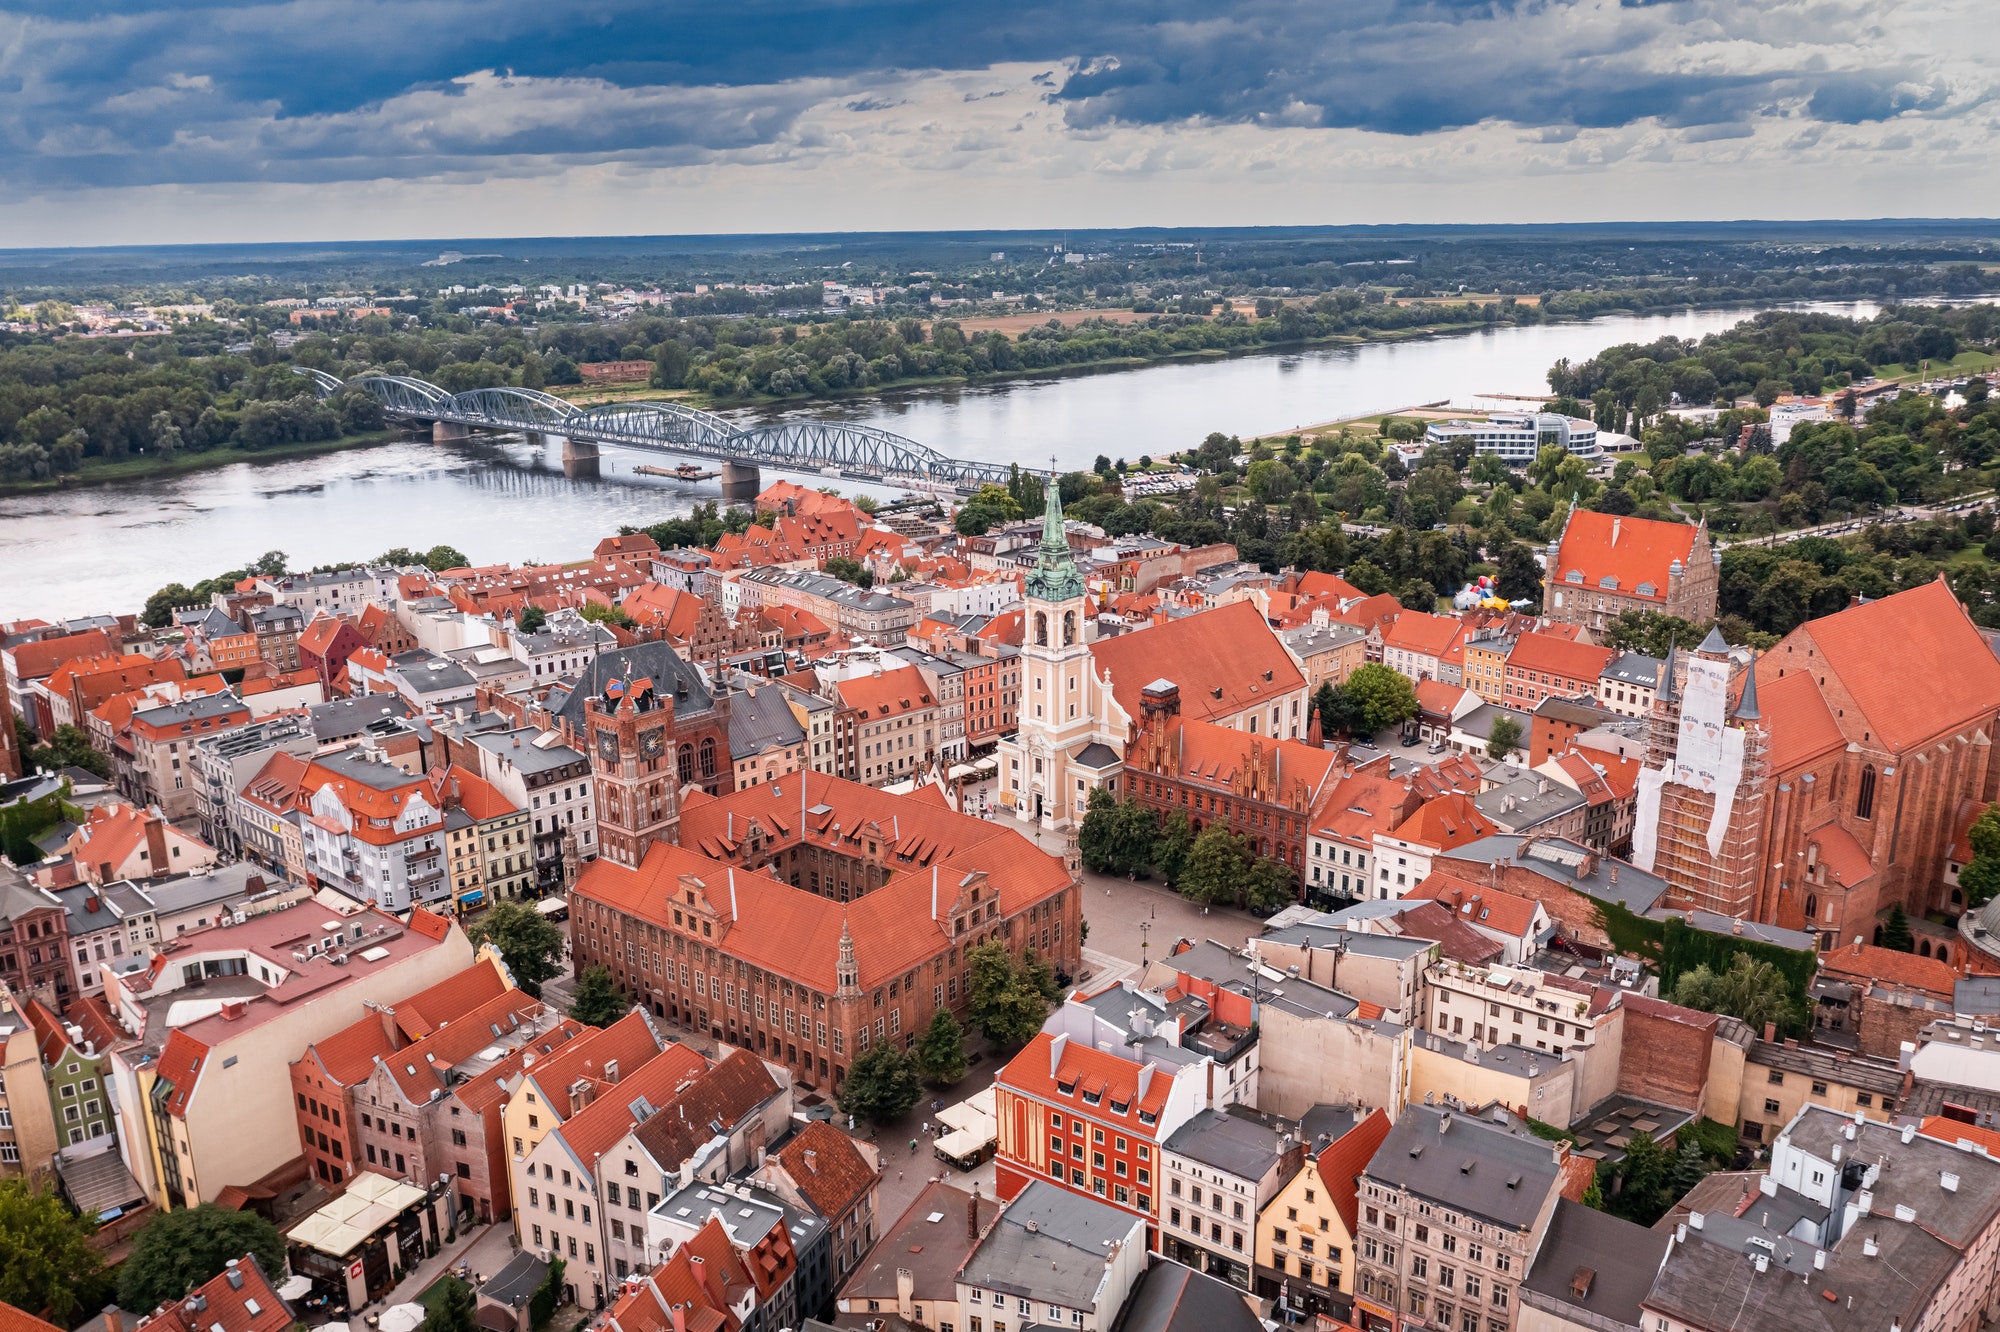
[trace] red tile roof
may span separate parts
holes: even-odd
[[[675,1170],[714,1134],[728,1132],[782,1090],[763,1060],[744,1050],[734,1050],[705,1072],[697,1072],[692,1081],[638,1128],[637,1138],[664,1170]]]
[[[1646,596],[1664,602],[1668,588],[1669,568],[1676,559],[1687,564],[1697,533],[1695,526],[1626,516],[1622,517],[1586,510],[1574,510],[1565,528],[1554,565],[1549,572],[1552,582],[1561,583],[1572,569],[1583,572],[1582,587],[1595,589],[1605,577],[1616,578],[1616,589],[1621,595]],[[1640,584],[1651,584],[1651,594],[1639,592]]]
[[[593,1162],[640,1122],[632,1107],[642,1097],[655,1107],[672,1102],[708,1068],[701,1054],[675,1042],[635,1069],[627,1070],[621,1065],[617,1082],[599,1082],[594,1088],[595,1099],[565,1120],[556,1131],[581,1163]],[[536,1080],[548,1095],[561,1097],[568,1089],[551,1087],[545,1078]]]
[[[1948,964],[1939,960],[1862,943],[1853,943],[1823,954],[1821,965],[1824,973],[1866,983],[1882,983],[1920,991],[1948,1001],[1953,999],[1958,973]]]
[[[1254,604],[1245,600],[1146,629],[1095,641],[1089,646],[1100,678],[1108,673],[1115,698],[1130,720],[1141,717],[1141,692],[1155,680],[1168,679],[1180,687],[1183,715],[1202,721],[1234,715],[1290,691],[1304,689],[1304,677]]]
[[[1428,800],[1412,815],[1393,830],[1392,837],[1437,849],[1448,849],[1495,834],[1498,827],[1480,814],[1467,794],[1453,792]]]
[[[380,1058],[410,1106],[427,1104],[434,1093],[448,1094],[453,1090],[448,1071],[542,1011],[541,1001],[519,990],[508,990],[448,1022],[426,1037]]]
[[[1758,704],[1770,734],[1768,761],[1773,772],[1787,775],[1827,754],[1845,747],[1846,742],[1831,709],[1827,706],[1813,678],[1800,670],[1780,678],[1770,653],[1758,662]]]
[[[1148,1075],[1145,1095],[1139,1096],[1142,1065],[1070,1039],[1038,1033],[997,1075],[995,1082],[1048,1105],[1082,1104],[1081,1094],[1093,1091],[1102,1094],[1100,1103],[1089,1108],[1092,1115],[1107,1122],[1123,1121],[1136,1137],[1157,1138],[1157,1116],[1164,1107],[1174,1082],[1173,1068],[1157,1067]],[[1145,1123],[1140,1114],[1154,1115],[1155,1123]],[[1122,1114],[1115,1108],[1117,1104],[1127,1106]],[[1062,1042],[1059,1054],[1054,1050],[1058,1041]]]
[[[876,1187],[877,1175],[852,1139],[826,1121],[814,1120],[791,1139],[777,1156],[802,1196],[823,1216],[836,1221],[846,1216]]]
[[[1471,928],[1446,907],[1434,901],[1424,901],[1396,914],[1394,918],[1406,937],[1437,942],[1444,957],[1471,965],[1481,965],[1501,959],[1504,955],[1503,945]]]
[[[2000,709],[2000,662],[1941,576],[1938,581],[1806,623],[1766,656],[1764,662],[1789,675],[1802,672],[1816,678],[1822,669],[1837,677],[1863,716],[1847,719],[1850,736],[1864,724],[1890,749],[1903,749],[1960,724],[1988,724]],[[1924,670],[1921,688],[1912,688],[1912,666],[1917,663],[1949,663],[1949,668]],[[1818,662],[1801,653],[1796,639],[1808,639],[1818,650]],[[1765,680],[1760,670],[1760,706]]]
[[[516,1079],[530,1063],[530,1056],[535,1061],[548,1059],[575,1041],[597,1031],[565,1016],[553,1027],[518,1047],[502,1059],[458,1086],[453,1093],[466,1109],[477,1114],[508,1099]]]
[[[1493,930],[1517,938],[1527,938],[1535,926],[1536,901],[1467,881],[1445,872],[1434,872],[1406,896],[1406,900],[1417,901],[1434,900],[1451,910],[1456,918],[1470,925]]]
[[[1456,618],[1428,614],[1418,611],[1407,610],[1383,626],[1383,648],[1405,651],[1420,656],[1438,657],[1447,652],[1462,632],[1463,626]]]
[[[1391,1121],[1383,1110],[1377,1109],[1361,1122],[1321,1151],[1316,1164],[1322,1181],[1351,1238],[1359,1235],[1357,1209],[1358,1177],[1381,1146],[1391,1127]]]
[[[921,672],[914,664],[876,674],[838,682],[836,687],[845,706],[857,712],[863,722],[934,707],[935,701]]]
[[[59,1327],[10,1304],[0,1302],[0,1332],[64,1332]]]
[[[26,681],[46,678],[67,662],[82,657],[94,657],[117,654],[119,645],[113,636],[102,630],[91,630],[83,633],[19,644],[9,649],[14,661],[17,678]]]
[[[164,1306],[149,1326],[160,1327],[165,1332],[262,1332],[288,1332],[295,1322],[293,1312],[277,1294],[254,1254],[246,1254],[223,1272],[188,1294],[187,1298]]]
[[[1449,719],[1469,692],[1461,686],[1447,684],[1434,679],[1425,679],[1415,683],[1414,691],[1421,710],[1432,715]]]
[[[178,1117],[183,1115],[192,1095],[203,1064],[209,1052],[208,1046],[190,1035],[185,1029],[177,1028],[171,1031],[161,1053],[155,1069],[157,1077],[172,1082],[172,1090],[166,1096],[165,1107],[171,1115]]]
[[[476,821],[484,822],[505,817],[520,812],[505,795],[489,782],[470,770],[455,764],[447,770],[445,787],[449,798]]]
[[[1542,672],[1568,679],[1596,681],[1607,664],[1619,654],[1613,649],[1595,646],[1544,633],[1525,633],[1520,635],[1506,659],[1506,670],[1510,673],[1522,671]]]
[[[1924,1136],[1955,1145],[1961,1142],[1969,1142],[1989,1156],[2000,1158],[2000,1130],[1979,1126],[1943,1116],[1929,1116],[1922,1121],[1919,1130]]]
[[[1362,590],[1336,575],[1322,572],[1307,572],[1300,576],[1295,594],[1301,598],[1332,596],[1342,601],[1356,601],[1364,599],[1366,595]]]
[[[526,1071],[526,1077],[537,1084],[545,1100],[560,1115],[567,1112],[567,1100],[561,1099],[568,1086],[581,1077],[601,1083],[609,1066],[615,1063],[622,1072],[635,1070],[657,1057],[663,1047],[642,1009],[634,1009],[605,1029],[591,1029],[546,1060],[539,1060]]]
[[[1810,833],[1807,838],[1809,845],[1818,847],[1818,862],[1835,883],[1843,887],[1853,887],[1871,877],[1876,871],[1867,852],[1853,835],[1838,824],[1828,824]]]

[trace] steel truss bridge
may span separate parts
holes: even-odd
[[[316,368],[294,367],[296,373],[309,377],[322,398],[351,386],[375,398],[391,418],[481,429],[560,436],[570,441],[640,449],[718,461],[737,469],[763,468],[906,485],[927,490],[969,493],[987,482],[1006,484],[1010,470],[1003,464],[962,460],[871,426],[831,421],[800,421],[744,428],[714,414],[669,401],[630,401],[583,407],[537,390],[507,387],[476,389],[454,395],[419,378],[367,373],[346,382]]]

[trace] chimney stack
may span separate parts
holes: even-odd
[[[978,1238],[978,1209],[980,1201],[980,1192],[979,1185],[975,1183],[972,1192],[967,1215],[967,1235],[968,1243],[976,1245]]]

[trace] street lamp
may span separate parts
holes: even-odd
[[[1150,926],[1150,921],[1142,921],[1139,926],[1142,937],[1142,981],[1148,962],[1148,953]]]

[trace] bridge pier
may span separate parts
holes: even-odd
[[[762,489],[760,471],[755,464],[726,461],[721,465],[721,492],[725,501],[753,500]]]
[[[432,440],[436,443],[467,439],[470,434],[470,428],[465,424],[435,420],[432,425]]]
[[[600,476],[601,455],[599,447],[595,442],[564,437],[563,442],[563,463],[565,475],[573,479],[594,479]]]

